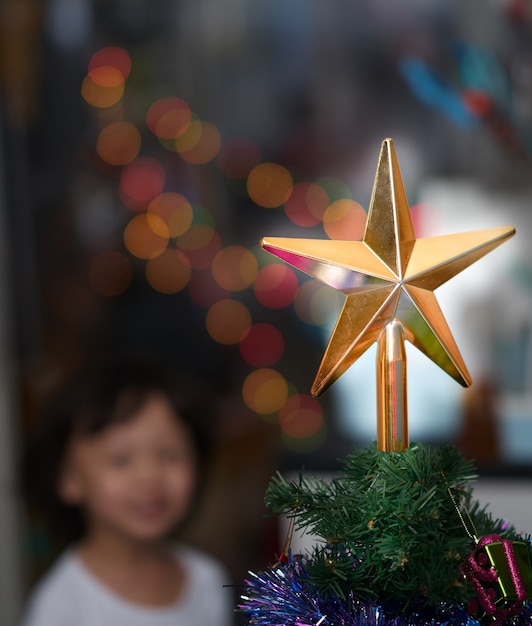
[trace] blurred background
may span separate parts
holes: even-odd
[[[13,625],[27,590],[54,554],[45,534],[28,518],[18,486],[19,461],[39,410],[51,390],[79,363],[106,352],[151,357],[193,375],[215,392],[224,410],[216,434],[216,460],[203,505],[186,538],[220,557],[238,583],[249,569],[264,567],[279,548],[280,529],[263,508],[264,489],[274,471],[334,472],[343,454],[375,438],[375,351],[371,350],[321,398],[313,399],[308,393],[343,300],[339,293],[282,264],[259,248],[262,236],[353,239],[362,237],[381,141],[393,137],[418,237],[514,224],[517,236],[439,289],[437,295],[475,382],[465,391],[408,345],[410,436],[425,443],[454,443],[477,462],[491,494],[512,491],[513,501],[501,503],[501,517],[514,505],[523,531],[532,532],[532,520],[526,506],[532,482],[532,218],[532,3],[528,0],[327,0],[0,0],[0,608],[2,624]]]

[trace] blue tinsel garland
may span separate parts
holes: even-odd
[[[436,606],[425,606],[421,603],[402,613],[395,603],[385,600],[362,600],[351,596],[346,599],[335,597],[324,598],[310,585],[305,568],[305,559],[299,556],[290,558],[289,563],[276,565],[260,573],[251,573],[251,577],[246,581],[246,591],[241,597],[239,608],[245,615],[250,626],[446,626],[480,626],[480,622],[472,618],[463,607],[443,602]],[[532,626],[532,603],[528,603],[521,613],[504,621],[504,626]]]

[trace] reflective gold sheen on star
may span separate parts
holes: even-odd
[[[404,329],[404,337],[463,386],[471,385],[471,378],[433,291],[516,233],[514,227],[508,226],[456,234],[416,239],[394,146],[392,139],[384,139],[381,149],[363,241],[346,241],[279,238],[263,238],[262,247],[300,270],[345,294],[346,298],[311,390],[313,396],[319,396],[336,380],[378,339],[387,325],[398,320]]]

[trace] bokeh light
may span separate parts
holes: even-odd
[[[293,185],[292,177],[289,171],[281,165],[267,162],[259,164],[252,169],[247,178],[247,190],[250,197],[257,205],[267,208],[274,208],[283,205],[288,199],[292,191]]]
[[[203,205],[196,203],[192,204],[194,215],[194,224],[201,224],[211,226],[214,230],[215,226],[215,221],[213,213]]]
[[[212,123],[198,120],[192,122],[187,130],[175,140],[175,146],[177,151],[184,160],[192,164],[198,165],[206,163],[212,160],[219,152],[221,145],[221,138],[218,130]]]
[[[217,164],[221,172],[230,179],[243,180],[247,178],[250,171],[261,162],[261,153],[258,145],[250,140],[243,138],[232,138],[224,141],[217,156]]]
[[[131,70],[131,59],[129,54],[125,49],[114,46],[110,46],[101,49],[94,53],[89,62],[88,68],[90,73],[91,72],[98,68],[105,67],[111,67],[121,72],[123,82],[128,78]]]
[[[130,260],[120,251],[103,251],[95,257],[91,262],[89,268],[89,281],[93,289],[99,294],[108,297],[115,297],[120,295],[128,289],[133,279],[133,271]]]
[[[301,320],[308,324],[322,326],[327,324],[333,319],[337,317],[343,298],[340,292],[332,288],[317,281],[310,280],[305,282],[300,286],[294,301],[294,308],[296,313]]]
[[[174,144],[177,152],[184,152],[192,149],[197,145],[201,138],[202,132],[202,122],[196,115],[192,115],[192,118],[185,130],[174,138]]]
[[[140,211],[145,210],[149,203],[162,192],[165,182],[165,172],[163,167],[156,159],[149,157],[139,157],[122,170],[120,182],[120,196],[125,205],[133,210]]]
[[[410,213],[415,233],[418,238],[427,236],[432,232],[437,232],[443,229],[439,227],[439,224],[441,217],[435,207],[423,202],[424,203],[417,203],[410,206]]]
[[[341,199],[332,203],[325,212],[323,219],[323,227],[327,235],[330,239],[343,240],[359,240],[363,237],[367,216],[365,210],[359,203],[349,199]]]
[[[221,249],[221,239],[219,235],[212,226],[205,224],[193,224],[185,233],[177,239],[177,246],[185,253],[189,260],[192,267],[196,269],[205,269],[210,268],[215,257]]]
[[[147,261],[146,268],[146,277],[148,282],[156,291],[166,294],[173,294],[182,291],[188,284],[190,280],[191,272],[190,264],[186,256],[177,249],[167,248],[158,256]]]
[[[81,86],[81,94],[84,100],[90,105],[96,108],[108,108],[117,104],[121,99],[124,93],[125,87],[124,79],[122,73],[118,69],[111,67],[97,67],[86,75]]]
[[[124,243],[128,251],[134,256],[141,259],[152,259],[162,254],[167,248],[169,239],[167,226],[159,217],[143,213],[134,217],[127,225],[124,231]]]
[[[258,265],[255,256],[246,247],[235,245],[226,247],[219,251],[213,260],[212,267],[213,276],[216,282],[222,287],[228,291],[240,291],[249,287],[254,281],[258,272]]]
[[[282,356],[284,349],[284,340],[280,331],[270,323],[254,323],[240,342],[240,352],[244,361],[253,366],[262,368],[274,365]]]
[[[147,213],[158,216],[168,226],[168,233],[170,238],[174,238],[182,235],[190,228],[193,218],[193,210],[191,205],[187,199],[181,194],[174,192],[166,192],[155,197],[150,203],[147,208]]]
[[[282,375],[273,369],[267,368],[263,368],[254,371],[249,374],[244,381],[242,389],[242,396],[247,406],[256,413],[263,415],[271,414],[279,410],[284,404],[288,396],[288,386],[286,381]]]
[[[323,421],[323,409],[316,399],[308,395],[300,394],[290,397],[282,407],[279,412],[279,423],[283,432],[290,437],[300,439],[310,437],[316,433],[321,428]]]
[[[297,314],[308,324],[327,324],[340,305],[339,293],[311,280],[299,287],[298,274],[284,263],[270,263],[259,270],[256,253],[241,245],[223,246],[212,213],[203,207],[194,205],[181,193],[165,192],[166,171],[160,161],[150,157],[140,157],[143,137],[135,125],[122,119],[126,110],[117,107],[105,113],[108,123],[98,134],[96,151],[103,163],[122,168],[118,192],[124,204],[137,213],[126,226],[123,233],[124,246],[131,255],[145,261],[145,277],[152,290],[171,296],[186,289],[190,300],[206,310],[205,325],[211,339],[223,345],[237,346],[243,362],[255,369],[243,380],[242,395],[247,406],[268,421],[278,421],[287,446],[297,450],[309,449],[323,441],[326,430],[321,407],[315,399],[298,393],[274,367],[284,355],[285,343],[282,332],[271,323],[253,323],[249,308],[231,295],[252,287],[258,302],[269,309],[281,309],[293,304]],[[195,116],[186,101],[177,97],[162,97],[147,108],[145,118],[147,126],[163,147],[177,153],[190,165],[202,165],[215,159],[219,170],[240,195],[249,197],[256,205],[266,208],[283,207],[287,217],[297,226],[312,227],[322,223],[330,238],[341,229],[343,238],[353,238],[345,232],[353,227],[353,203],[346,184],[332,176],[295,184],[289,170],[277,163],[261,163],[261,150],[256,143],[244,138],[232,138],[222,142],[218,127]],[[115,107],[124,97],[125,82],[131,71],[131,58],[124,49],[110,47],[99,50],[91,59],[81,93],[87,103],[99,109]],[[111,298],[125,292],[133,280],[132,260],[120,252],[109,251],[97,255],[89,266],[89,281],[97,293]]]
[[[297,277],[293,271],[284,264],[272,263],[262,268],[258,273],[255,281],[253,287],[256,299],[264,306],[271,309],[280,309],[289,306],[295,299],[299,285]]]
[[[224,299],[213,304],[207,313],[206,320],[206,325],[208,333],[212,338],[219,343],[226,345],[238,344],[249,329],[251,325],[251,316],[249,311],[243,303],[233,299]]]
[[[352,192],[348,185],[342,180],[333,176],[323,176],[316,179],[315,183],[324,189],[329,198],[329,202],[331,203],[341,199],[352,199]]]
[[[158,99],[149,108],[146,115],[146,122],[149,128],[159,139],[166,140],[174,140],[186,131],[191,123],[192,115],[190,108],[187,102],[177,97],[167,97]]]
[[[96,150],[101,159],[108,164],[116,166],[122,166],[131,162],[138,156],[141,146],[141,135],[134,125],[125,121],[118,121],[110,124],[103,128],[99,134],[97,141]]]
[[[294,185],[291,195],[285,203],[285,212],[287,216],[294,224],[304,227],[311,227],[321,222],[324,214],[329,204],[329,197],[323,188],[315,183],[305,182],[301,182]]]

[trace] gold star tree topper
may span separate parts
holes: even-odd
[[[345,294],[346,298],[327,347],[311,390],[313,396],[319,396],[355,362],[372,344],[377,343],[377,447],[383,451],[400,451],[408,447],[408,428],[406,394],[406,358],[404,342],[408,340],[464,387],[471,385],[471,378],[433,291],[438,287],[508,239],[515,233],[514,227],[508,226],[434,237],[416,238],[393,142],[387,138],[382,143],[363,241],[263,238],[262,247],[300,270]]]

